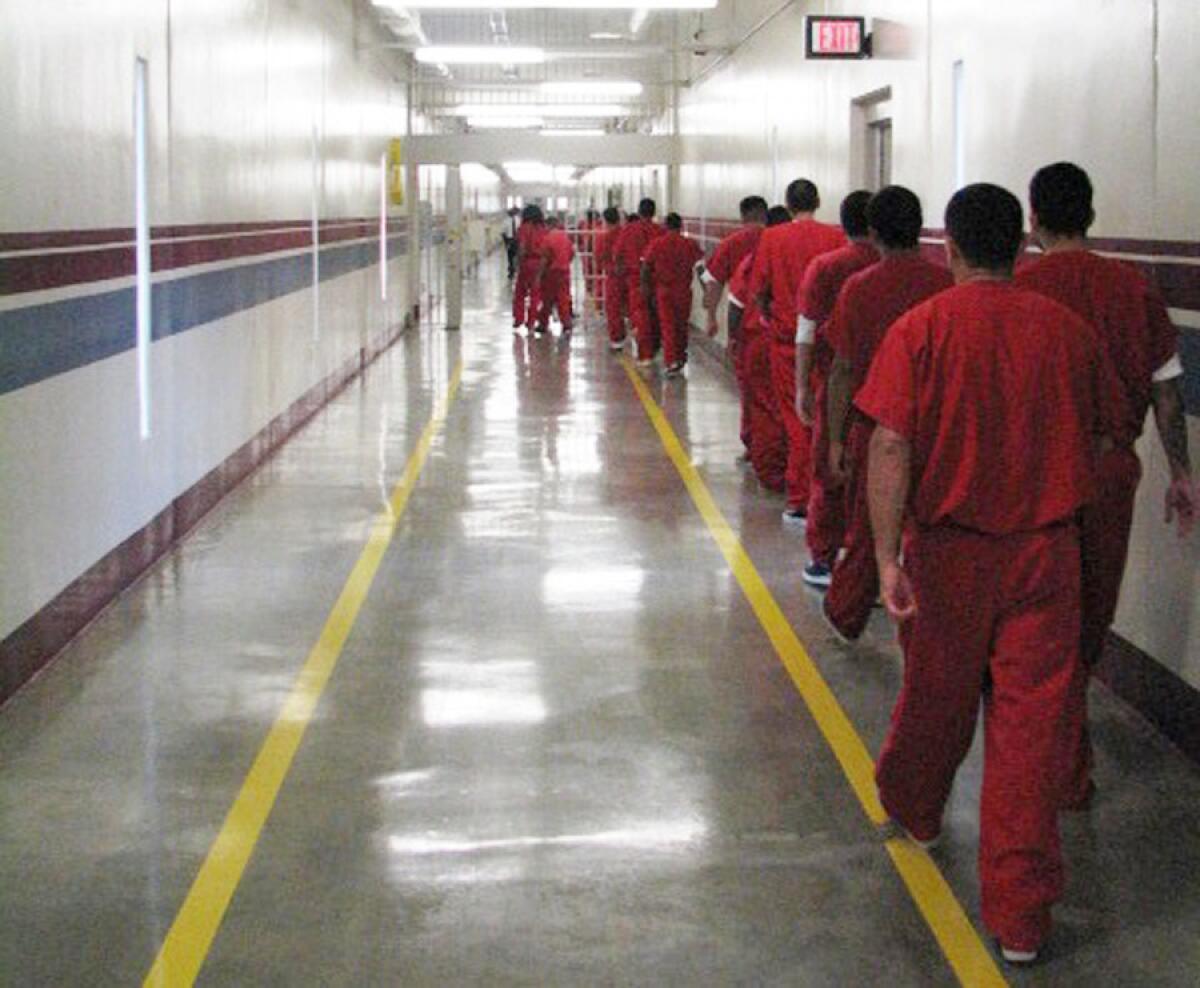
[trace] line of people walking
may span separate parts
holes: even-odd
[[[973,184],[956,193],[945,210],[945,264],[921,256],[923,213],[918,196],[901,186],[854,192],[841,202],[840,229],[815,220],[821,197],[813,182],[800,178],[787,186],[785,210],[752,195],[740,203],[742,226],[719,243],[701,272],[709,332],[716,332],[721,292],[728,294],[728,335],[741,392],[744,457],[765,487],[784,493],[783,524],[804,533],[809,556],[802,579],[826,590],[822,612],[833,634],[847,646],[859,638],[879,601],[897,624],[905,662],[903,683],[876,768],[879,797],[894,826],[925,848],[937,844],[954,775],[970,747],[981,705],[985,735],[979,857],[982,915],[1008,963],[1032,963],[1044,945],[1066,879],[1057,827],[1060,812],[1086,810],[1096,796],[1086,718],[1087,683],[1114,617],[1141,468],[1133,446],[1151,409],[1168,464],[1164,517],[1186,536],[1197,512],[1180,384],[1177,334],[1156,291],[1138,269],[1088,250],[1093,191],[1085,171],[1065,161],[1039,170],[1030,183],[1030,225],[1041,256],[1027,256],[1022,204],[995,184]]]

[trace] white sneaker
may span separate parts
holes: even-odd
[[[784,525],[802,529],[806,527],[806,514],[800,511],[789,509],[785,509],[781,515]]]
[[[1040,953],[1036,950],[1022,950],[1006,947],[1001,944],[1001,955],[1004,961],[1012,965],[1019,966],[1025,966],[1033,964],[1037,959]]]

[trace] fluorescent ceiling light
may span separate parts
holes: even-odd
[[[551,137],[583,137],[592,138],[605,136],[606,131],[599,128],[577,128],[573,129],[555,128],[541,130],[542,136]]]
[[[627,36],[621,33],[615,32],[600,31],[590,33],[588,37],[592,40],[624,40]]]
[[[492,45],[488,46],[422,46],[415,50],[416,61],[426,64],[494,64],[498,65],[521,64],[539,64],[545,61],[545,52],[540,48],[503,45]]]
[[[642,94],[643,86],[640,82],[625,80],[589,80],[585,81],[554,81],[541,83],[538,90],[544,94],[565,96],[574,95],[636,96]]]
[[[417,10],[462,9],[480,10],[487,9],[519,9],[600,10],[605,9],[632,10],[641,8],[656,10],[704,10],[716,8],[718,0],[407,0],[403,2],[385,4],[389,6],[401,6]]]
[[[635,36],[639,33],[649,17],[650,9],[644,3],[637,3],[631,16],[630,27],[630,33]]]
[[[544,121],[541,117],[527,116],[468,116],[467,123],[472,129],[538,129],[544,125]]]
[[[510,117],[525,109],[529,114],[547,118],[601,118],[627,116],[633,112],[629,107],[616,104],[549,104],[545,105],[533,104],[463,104],[448,109],[448,115],[482,119],[490,117]]]

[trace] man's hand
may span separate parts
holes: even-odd
[[[917,614],[917,603],[909,577],[895,559],[879,565],[879,571],[882,601],[887,611],[896,622],[904,622]]]
[[[795,404],[796,413],[804,425],[811,428],[813,424],[813,396],[807,385],[801,383],[798,379],[797,386]]]
[[[829,459],[828,468],[832,489],[838,489],[844,486],[849,479],[844,459],[844,445],[841,441],[830,439],[829,444]]]
[[[715,313],[709,312],[708,315],[706,327],[707,335],[711,338],[716,336],[719,330],[719,328]]]
[[[1195,485],[1190,476],[1182,475],[1174,478],[1168,487],[1165,496],[1165,522],[1169,525],[1176,521],[1179,538],[1183,538],[1189,535],[1194,527],[1197,508],[1197,493]]]

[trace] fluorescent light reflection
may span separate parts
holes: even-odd
[[[633,610],[638,607],[638,597],[644,585],[645,573],[641,568],[630,566],[604,566],[585,568],[565,566],[550,568],[543,576],[542,585],[543,601],[548,608],[560,610],[591,613]]]
[[[443,837],[429,835],[415,836],[392,835],[387,842],[392,854],[411,856],[482,854],[492,852],[551,847],[589,847],[669,851],[673,848],[693,843],[703,838],[707,832],[705,825],[696,819],[646,824],[592,833],[547,836],[529,836],[484,840],[474,840],[459,836]]]
[[[541,724],[547,717],[545,704],[537,688],[536,663],[526,660],[473,661],[430,661],[421,664],[423,677],[434,682],[431,687],[421,690],[422,717],[425,724],[433,728],[491,725]]]

